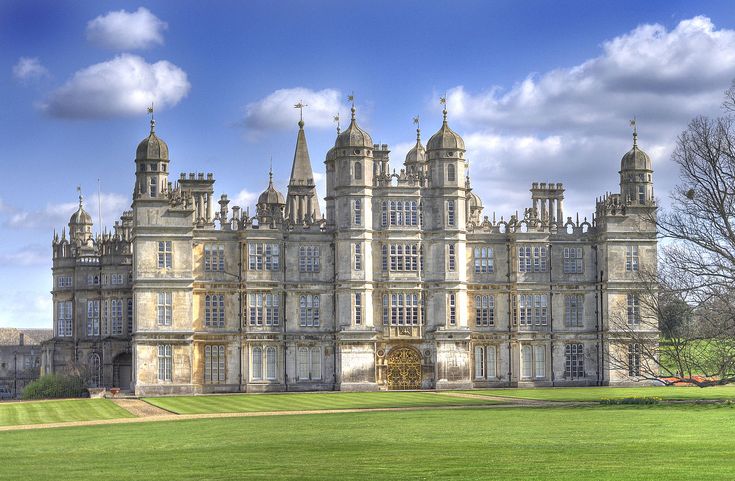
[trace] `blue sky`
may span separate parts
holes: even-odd
[[[485,203],[485,215],[508,215],[529,205],[528,189],[534,180],[565,183],[567,215],[591,215],[596,195],[617,189],[619,160],[631,144],[628,118],[638,118],[641,146],[653,156],[657,196],[664,202],[677,177],[669,159],[677,135],[696,114],[717,115],[723,92],[735,76],[735,20],[731,2],[623,1],[393,2],[219,2],[5,1],[0,4],[0,159],[4,169],[0,203],[0,326],[51,326],[50,243],[53,229],[61,230],[75,208],[77,184],[81,184],[96,220],[97,178],[101,181],[103,224],[109,226],[130,203],[136,145],[148,132],[145,104],[156,102],[157,132],[170,146],[172,172],[214,171],[217,194],[226,193],[252,209],[254,198],[267,186],[267,165],[272,155],[276,182],[284,192],[293,154],[299,112],[292,107],[301,97],[309,106],[304,113],[311,156],[316,175],[321,178],[324,155],[334,140],[333,114],[348,118],[347,94],[354,91],[360,123],[376,141],[392,146],[391,166],[398,169],[415,136],[412,118],[420,114],[424,142],[440,126],[439,96],[447,92],[450,125],[466,139],[473,186]]]

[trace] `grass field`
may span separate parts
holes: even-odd
[[[312,480],[323,479],[348,480],[488,479],[543,480],[732,480],[735,476],[731,450],[735,439],[735,408],[728,406],[696,406],[609,407],[597,406],[581,408],[530,408],[471,410],[438,410],[217,419],[68,428],[0,433],[0,462],[3,480],[74,480],[90,478],[124,480],[142,479],[171,480]]]
[[[620,399],[628,397],[659,397],[665,400],[714,400],[735,399],[735,385],[729,386],[719,386],[703,388],[693,387],[640,387],[632,388],[610,387],[560,388],[505,389],[492,389],[465,391],[471,393],[516,398],[555,401],[595,401],[603,399]]]
[[[110,419],[133,417],[133,415],[108,400],[102,399],[76,399],[72,400],[61,400],[30,402],[8,402],[0,403],[0,426],[48,423]]]
[[[145,398],[147,402],[178,414],[191,414],[237,412],[288,411],[291,410],[319,410],[365,408],[415,407],[478,405],[494,404],[491,400],[461,398],[427,392],[371,392],[355,393],[332,392],[328,393],[303,393],[248,395],[179,396],[175,397]]]

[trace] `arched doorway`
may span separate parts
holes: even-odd
[[[113,364],[113,387],[117,387],[124,391],[129,390],[132,378],[132,358],[131,353],[122,353],[115,357]]]
[[[420,389],[422,378],[421,355],[415,349],[408,347],[399,347],[391,350],[388,355],[387,360],[387,381],[389,390],[405,390]]]

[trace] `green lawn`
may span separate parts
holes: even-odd
[[[555,388],[509,389],[489,389],[466,391],[471,393],[516,398],[556,401],[595,401],[603,399],[620,399],[628,397],[659,397],[666,400],[693,400],[697,399],[708,400],[735,399],[735,385],[730,386],[719,386],[703,388],[693,387],[636,387],[632,388],[614,387]]]
[[[73,480],[94,478],[122,480],[155,479],[159,481],[256,479],[261,480],[417,480],[422,479],[513,480],[731,480],[735,478],[732,448],[735,438],[735,408],[728,406],[598,406],[581,408],[505,408],[481,410],[437,410],[214,419],[82,427],[0,433],[0,462],[3,480]]]
[[[419,407],[473,405],[485,405],[495,403],[489,400],[461,398],[437,394],[430,392],[366,392],[358,393],[331,392],[325,393],[251,394],[230,395],[186,396],[148,398],[144,400],[154,405],[179,414],[280,411],[297,410],[316,410],[362,408]]]
[[[0,426],[78,421],[109,419],[135,417],[131,414],[108,400],[102,399],[76,399],[72,400],[61,400],[30,402],[6,402],[0,403]]]

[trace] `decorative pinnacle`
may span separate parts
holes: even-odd
[[[77,191],[79,195],[79,207],[82,208],[83,200],[82,190],[80,185],[77,186]]]
[[[418,115],[413,118],[413,122],[417,127],[416,131],[417,133],[417,142],[420,142],[420,118]]]
[[[340,133],[340,118],[339,111],[334,117],[334,119],[333,119],[337,126],[336,128],[337,130],[337,135],[341,134]]]
[[[351,120],[354,121],[355,119],[355,111],[356,113],[354,98],[354,90],[351,95],[348,96],[348,101],[352,102],[351,103]]]
[[[151,106],[147,108],[147,112],[149,113],[151,117],[150,124],[150,133],[153,134],[155,133],[155,128],[154,109],[154,105],[152,101]]]
[[[299,100],[299,102],[293,106],[296,108],[300,110],[300,120],[298,124],[300,128],[303,128],[304,124],[303,119],[303,108],[309,106],[306,104],[304,104],[302,100]]]
[[[637,123],[635,115],[634,118],[630,121],[630,125],[633,129],[633,147],[637,149],[637,135],[638,137],[637,130]]]
[[[269,188],[272,188],[273,184],[273,179],[272,160],[272,156],[270,157],[269,176]]]
[[[442,111],[443,115],[443,122],[446,123],[447,121],[447,111],[446,106],[447,102],[447,98],[446,93],[444,96],[440,97],[440,104],[444,106]]]

